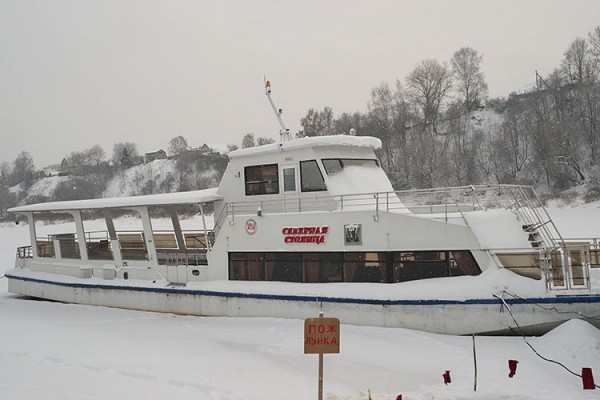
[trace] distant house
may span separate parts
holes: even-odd
[[[203,153],[212,153],[212,149],[213,148],[209,147],[206,143],[202,145],[204,146],[199,147],[199,150]]]
[[[149,152],[145,153],[145,156],[146,162],[151,162],[155,160],[162,159],[167,159],[167,155],[165,151],[161,149],[153,152]]]
[[[189,158],[187,159],[194,158],[200,158],[206,155],[213,154],[213,149],[205,143],[205,144],[197,148],[191,148],[181,152],[181,153],[174,156],[173,158],[178,158],[182,156]]]
[[[67,159],[68,158],[63,158],[62,162],[61,162],[59,171],[58,175],[61,176],[66,176],[70,174],[71,172],[71,167]]]

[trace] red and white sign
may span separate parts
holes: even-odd
[[[340,323],[338,318],[325,318],[321,317],[319,318],[311,318],[305,319],[304,340],[304,354],[340,353]]]
[[[329,226],[304,226],[302,227],[284,227],[282,230],[282,234],[284,237],[284,243],[288,244],[305,243],[309,243],[318,244],[325,243],[325,235],[327,235],[329,230]]]
[[[252,219],[248,219],[246,222],[246,232],[250,235],[254,234],[255,233],[257,228],[257,224],[256,221]]]

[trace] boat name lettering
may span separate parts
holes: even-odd
[[[304,227],[286,227],[282,228],[282,233],[284,236],[284,243],[288,244],[291,243],[311,243],[320,244],[325,242],[325,236],[329,230],[329,226],[308,226]]]

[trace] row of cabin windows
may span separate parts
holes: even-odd
[[[264,164],[266,165],[249,166],[244,168],[245,188],[245,192],[247,196],[255,195],[274,194],[279,194],[279,181],[278,164]],[[308,192],[323,191],[327,190],[325,182],[316,160],[308,160],[306,161],[300,161],[300,187],[302,192]],[[322,159],[323,165],[327,174],[330,175],[340,171],[347,166],[361,166],[378,167],[377,160],[371,159]],[[284,192],[296,191],[296,177],[294,168],[282,168],[283,176]]]
[[[470,275],[479,275],[481,271],[470,251],[430,251],[426,252],[263,252],[229,252],[229,280],[302,282],[307,283],[342,282],[362,282],[393,283],[431,278]]]

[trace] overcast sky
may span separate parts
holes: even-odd
[[[370,1],[342,0],[251,1],[247,0],[190,1],[168,0],[0,0],[0,161],[12,162],[23,149],[31,153],[37,168],[61,161],[64,156],[99,144],[110,158],[114,142],[136,142],[141,153],[162,148],[166,149],[171,138],[182,134],[194,148],[206,143],[240,143],[246,132],[277,139],[279,127],[263,91],[263,76],[272,81],[274,102],[284,110],[283,119],[293,133],[300,129],[299,121],[309,108],[330,106],[338,116],[342,112],[366,111],[371,89],[383,82],[403,81],[419,62],[430,57],[447,62],[455,51],[467,45],[484,54],[483,67],[492,97],[505,96],[535,81],[535,69],[545,76],[558,66],[568,45],[577,37],[585,37],[600,21],[600,0],[452,0]]]

